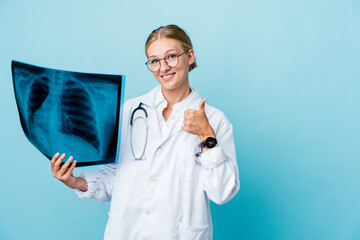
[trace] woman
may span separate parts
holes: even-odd
[[[124,114],[120,152],[118,163],[101,167],[97,173],[81,173],[77,178],[72,174],[76,163],[71,156],[61,168],[60,166],[66,155],[55,154],[51,162],[51,169],[54,176],[71,188],[75,189],[80,198],[87,197],[99,202],[112,200],[104,239],[154,239],[159,240],[178,239],[205,240],[212,239],[212,226],[209,199],[218,204],[223,204],[235,196],[240,187],[233,136],[232,125],[221,111],[205,104],[206,99],[201,99],[195,88],[190,88],[188,73],[196,67],[195,55],[188,35],[176,25],[168,25],[154,30],[147,39],[145,51],[148,58],[147,66],[159,83],[157,87],[144,95],[126,102],[123,109]],[[146,110],[148,127],[147,142],[145,157],[140,160],[134,160],[130,135],[131,114],[140,105]]]

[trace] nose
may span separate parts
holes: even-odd
[[[170,68],[167,64],[165,59],[161,59],[160,62],[160,70],[161,72],[165,72],[169,70]]]

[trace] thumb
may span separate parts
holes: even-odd
[[[204,112],[205,112],[205,108],[204,110],[206,100],[208,99],[205,98],[203,99],[202,99],[199,105],[199,111]]]

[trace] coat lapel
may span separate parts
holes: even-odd
[[[154,107],[155,97],[158,90],[160,86],[158,86],[156,87],[148,93],[140,97],[139,102],[143,103],[145,105],[144,107],[148,113],[147,122],[150,131],[151,131],[159,138],[161,138],[161,135],[159,123],[158,119],[157,114]]]
[[[148,110],[148,114],[147,123],[150,131],[151,130],[158,138],[162,138],[161,133],[157,114],[154,108],[153,107],[149,107]]]

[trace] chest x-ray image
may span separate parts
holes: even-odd
[[[39,67],[15,61],[12,61],[12,73],[15,96],[22,128],[29,141],[50,160],[56,152],[64,153],[68,156],[72,155],[78,161],[77,166],[84,166],[111,163],[116,163],[120,144],[122,108],[124,92],[124,85],[125,77],[121,75],[111,75],[82,73]]]

